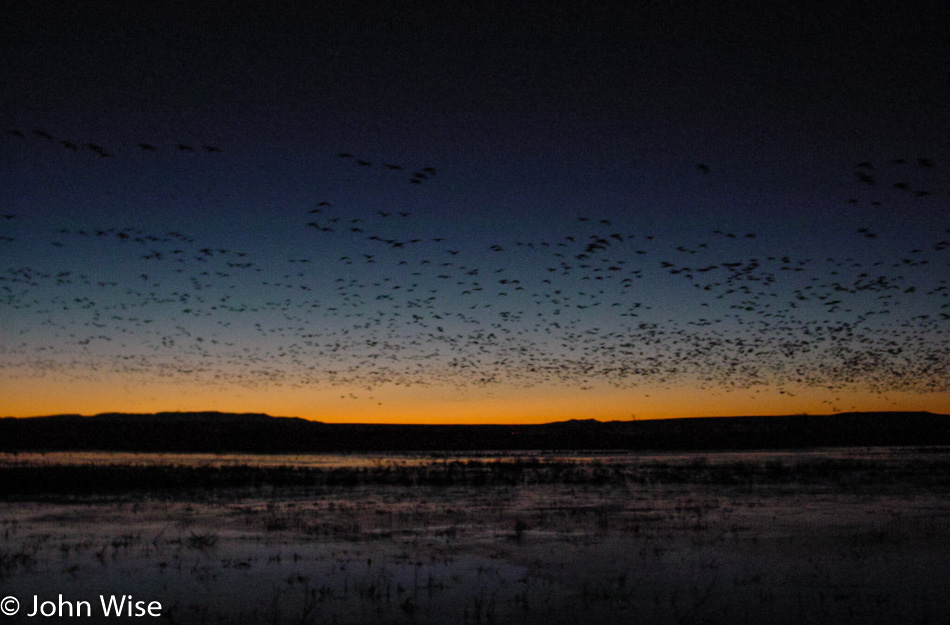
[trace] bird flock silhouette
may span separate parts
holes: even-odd
[[[71,151],[78,152],[82,151],[103,158],[115,156],[115,150],[105,147],[98,143],[87,142],[83,143],[69,138],[55,138],[49,133],[41,129],[35,129],[27,133],[18,129],[9,129],[6,134],[26,141],[28,136],[37,137]],[[207,145],[196,146],[182,143],[178,143],[167,147],[178,151],[194,153],[198,150],[212,153],[221,151],[218,147]],[[142,142],[135,144],[135,148],[145,152],[158,152],[159,148],[155,144]]]
[[[332,197],[320,197],[296,210],[295,240],[283,257],[226,240],[210,240],[182,229],[157,231],[125,224],[78,226],[51,223],[39,215],[7,211],[0,215],[0,308],[9,328],[0,351],[0,366],[7,376],[52,376],[81,381],[106,373],[202,384],[337,389],[342,397],[375,401],[374,390],[384,385],[423,387],[442,385],[468,390],[553,384],[585,390],[607,385],[620,388],[689,386],[700,389],[794,394],[805,388],[822,391],[830,408],[837,410],[841,393],[950,392],[950,228],[950,220],[934,225],[932,237],[907,245],[873,223],[840,235],[866,248],[866,254],[804,255],[756,232],[725,227],[681,236],[643,231],[610,215],[552,216],[563,235],[513,238],[500,229],[488,243],[427,219],[425,212],[401,205],[347,206]],[[842,171],[843,205],[885,205],[895,197],[947,204],[950,163],[922,156],[858,162],[852,176]],[[172,143],[144,142],[113,146],[58,138],[43,130],[10,129],[3,150],[61,149],[91,157],[116,159],[133,152],[216,156],[228,150],[199,142]],[[354,176],[379,169],[413,185],[434,184],[451,175],[430,165],[414,167],[327,150],[327,166],[350,168]],[[23,247],[39,244],[53,249],[49,262],[28,267],[19,261]],[[688,165],[702,181],[716,177],[716,164]],[[58,259],[102,258],[94,272]]]

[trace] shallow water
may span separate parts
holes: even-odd
[[[76,464],[169,465],[194,466],[230,466],[241,465],[267,467],[282,466],[325,468],[369,468],[383,466],[421,466],[445,461],[536,460],[547,462],[569,462],[634,463],[661,462],[673,465],[693,463],[699,461],[714,464],[741,462],[764,463],[769,461],[798,462],[820,459],[833,460],[866,460],[885,463],[913,461],[938,454],[950,455],[950,448],[928,447],[832,447],[798,450],[780,450],[696,452],[669,452],[594,450],[560,451],[553,452],[536,450],[463,452],[417,453],[398,452],[301,454],[179,453],[92,451],[0,452],[0,466],[23,464],[69,465]]]
[[[729,454],[561,454],[543,457],[544,462],[651,467],[651,479],[634,481],[615,471],[616,480],[573,483],[533,482],[530,473],[519,483],[390,485],[366,483],[335,487],[247,488],[214,493],[192,492],[0,502],[0,594],[19,598],[24,612],[32,609],[33,598],[90,602],[94,616],[77,622],[113,622],[99,613],[98,595],[125,595],[162,604],[161,616],[134,619],[140,622],[211,623],[828,623],[943,622],[950,565],[950,488],[927,475],[949,459],[945,451],[889,448]],[[139,464],[193,462],[241,466],[255,460],[269,466],[283,460],[321,468],[443,466],[447,456],[213,456],[21,454],[4,462]],[[704,480],[704,467],[747,467],[762,469],[757,478],[726,483]],[[795,473],[831,462],[857,463],[846,472],[812,472],[799,481]],[[453,461],[520,462],[524,456],[447,455]],[[6,622],[34,622],[22,612]]]

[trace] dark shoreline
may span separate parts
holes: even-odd
[[[77,451],[293,453],[334,452],[507,450],[572,450],[583,449],[708,451],[858,446],[925,446],[950,444],[950,415],[921,412],[874,412],[815,415],[712,417],[641,421],[615,421],[575,420],[537,425],[427,425],[333,424],[259,414],[240,414],[209,412],[180,412],[149,414],[108,413],[94,416],[66,415],[0,419],[0,451]]]

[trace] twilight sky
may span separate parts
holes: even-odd
[[[121,3],[33,2],[4,5],[0,19],[0,372],[0,415],[176,410],[252,411],[330,421],[478,423],[900,409],[950,412],[950,25],[945,3],[797,3],[601,2],[567,9],[527,2],[491,7],[392,8],[378,2],[302,9],[160,2],[146,13]]]

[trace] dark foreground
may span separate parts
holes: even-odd
[[[538,425],[424,425],[332,424],[258,414],[176,412],[152,414],[109,413],[86,417],[75,415],[0,419],[0,451],[59,450],[292,453],[393,451],[618,449],[623,450],[707,450],[877,446],[950,445],[950,416],[923,412],[872,412],[823,415],[760,416],[631,421],[576,420]]]
[[[100,614],[99,595],[161,603],[160,616],[127,617],[128,621],[164,623],[682,623],[943,623],[946,611],[946,580],[950,571],[950,450],[936,448],[805,450],[779,453],[583,456],[418,457],[411,462],[372,460],[360,465],[326,468],[232,463],[150,464],[100,459],[90,464],[54,464],[11,456],[3,458],[0,483],[6,485],[0,508],[0,586],[28,612],[37,600],[88,601],[93,613],[75,622],[116,622]],[[37,622],[20,614],[5,622]]]

